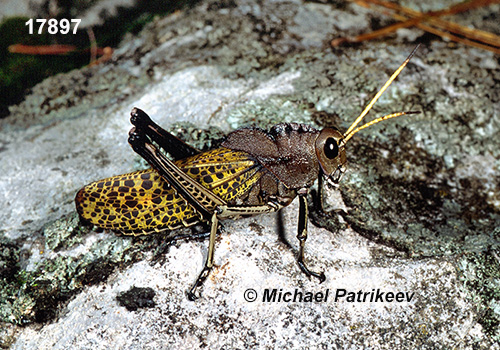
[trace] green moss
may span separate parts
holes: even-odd
[[[75,214],[71,214],[46,226],[43,232],[46,239],[46,249],[37,262],[31,257],[33,268],[21,267],[19,263],[21,252],[21,248],[4,238],[0,238],[0,265],[1,269],[0,292],[0,322],[6,322],[21,325],[32,322],[44,322],[55,317],[61,305],[86,286],[97,284],[107,279],[110,274],[118,267],[123,266],[143,258],[143,253],[159,245],[158,240],[162,239],[161,235],[141,238],[127,237],[118,237],[112,233],[99,236],[88,249],[82,248],[80,253],[75,253],[73,249],[82,245],[89,235],[95,235],[86,227],[81,226]]]
[[[156,294],[153,289],[148,287],[146,288],[133,286],[130,290],[118,294],[116,298],[119,304],[120,305],[126,308],[130,311],[135,311],[140,308],[148,308],[156,306],[156,304],[153,299]]]
[[[215,127],[210,126],[205,129],[203,129],[191,123],[187,122],[176,122],[171,125],[168,129],[168,131],[179,138],[183,141],[196,148],[203,151],[211,149],[217,147],[225,136],[225,134],[219,129]]]
[[[458,265],[461,280],[470,293],[470,300],[476,305],[477,311],[479,316],[477,320],[484,328],[485,333],[489,335],[495,341],[500,342],[500,249],[489,249],[486,253],[480,254],[471,254],[461,259]]]
[[[42,230],[45,238],[45,243],[48,249],[55,251],[62,249],[67,249],[82,242],[82,234],[88,233],[88,228],[83,228],[77,225],[79,220],[78,216],[75,212],[62,219],[48,225]]]
[[[275,124],[287,122],[310,123],[311,119],[310,113],[306,105],[299,101],[295,102],[291,101],[287,98],[283,98],[275,97],[260,101],[258,100],[252,100],[231,110],[227,118],[228,123],[235,129],[240,127],[249,126],[257,126],[264,129],[269,129]]]

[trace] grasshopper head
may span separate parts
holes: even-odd
[[[325,128],[319,134],[315,142],[315,147],[316,155],[323,173],[323,174],[327,176],[328,182],[336,185],[340,180],[345,170],[346,159],[344,143],[344,135],[339,130],[332,128]]]

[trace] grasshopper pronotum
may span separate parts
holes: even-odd
[[[389,114],[357,127],[378,99],[407,64],[416,51],[417,47],[393,74],[344,134],[336,128],[326,128],[321,131],[303,124],[285,123],[276,125],[268,131],[257,128],[242,128],[230,133],[218,148],[201,152],[180,140],[154,123],[142,110],[134,108],[131,113],[131,121],[134,126],[129,134],[129,143],[136,152],[149,162],[152,168],[101,180],[90,184],[81,189],[76,196],[76,207],[81,218],[99,227],[126,234],[145,234],[190,226],[200,222],[208,222],[211,226],[208,252],[204,268],[187,295],[192,300],[196,299],[196,290],[208,276],[213,266],[215,240],[219,227],[219,220],[232,219],[277,211],[291,203],[295,197],[299,197],[298,237],[299,242],[298,265],[307,276],[313,276],[324,282],[325,274],[312,271],[306,266],[304,259],[304,248],[307,237],[308,212],[306,196],[315,179],[325,177],[330,184],[337,185],[345,170],[346,159],[345,145],[354,134],[361,130],[384,120],[415,112],[400,112]],[[164,156],[160,149],[166,151],[173,157],[173,161]]]

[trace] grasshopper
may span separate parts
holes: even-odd
[[[218,148],[202,152],[185,143],[153,122],[144,111],[134,107],[131,113],[131,123],[135,126],[130,130],[128,141],[134,150],[150,164],[152,168],[104,179],[84,186],[75,197],[77,211],[83,220],[104,229],[132,235],[146,234],[190,226],[205,221],[210,225],[208,252],[204,267],[187,294],[190,300],[197,299],[196,290],[208,276],[214,264],[215,239],[219,231],[219,221],[275,212],[288,205],[298,196],[299,202],[298,232],[299,248],[297,261],[300,268],[308,277],[313,276],[321,282],[325,281],[325,273],[310,270],[305,263],[304,252],[307,235],[308,211],[306,195],[316,179],[336,187],[346,169],[346,143],[357,132],[381,121],[417,112],[400,112],[389,114],[357,127],[378,99],[403,69],[417,50],[418,45],[372,99],[345,133],[334,127],[319,130],[307,125],[295,123],[284,123],[276,125],[268,131],[257,128],[241,128],[229,134]],[[174,160],[167,158],[161,150],[170,154]]]

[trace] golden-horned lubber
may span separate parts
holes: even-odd
[[[116,176],[91,183],[80,190],[76,196],[76,208],[81,218],[99,227],[126,234],[138,235],[190,226],[200,222],[209,222],[210,228],[208,253],[204,267],[188,294],[190,300],[196,299],[196,290],[208,276],[213,266],[215,239],[219,229],[219,220],[234,219],[266,213],[275,212],[291,203],[295,197],[299,198],[298,238],[299,242],[298,265],[307,276],[313,276],[324,282],[325,274],[312,271],[304,263],[304,248],[307,237],[308,210],[306,197],[309,189],[317,178],[326,178],[328,184],[337,185],[345,170],[346,159],[345,144],[358,131],[384,120],[415,112],[398,112],[381,117],[356,128],[377,100],[413,56],[415,49],[384,85],[344,134],[335,128],[326,128],[320,131],[304,124],[290,123],[279,124],[267,131],[257,128],[243,128],[229,133],[218,149],[201,152],[180,140],[154,123],[145,112],[137,108],[131,111],[131,122],[134,126],[129,134],[129,142],[133,149],[151,165],[151,169]],[[171,155],[174,161],[168,159],[160,149]]]

